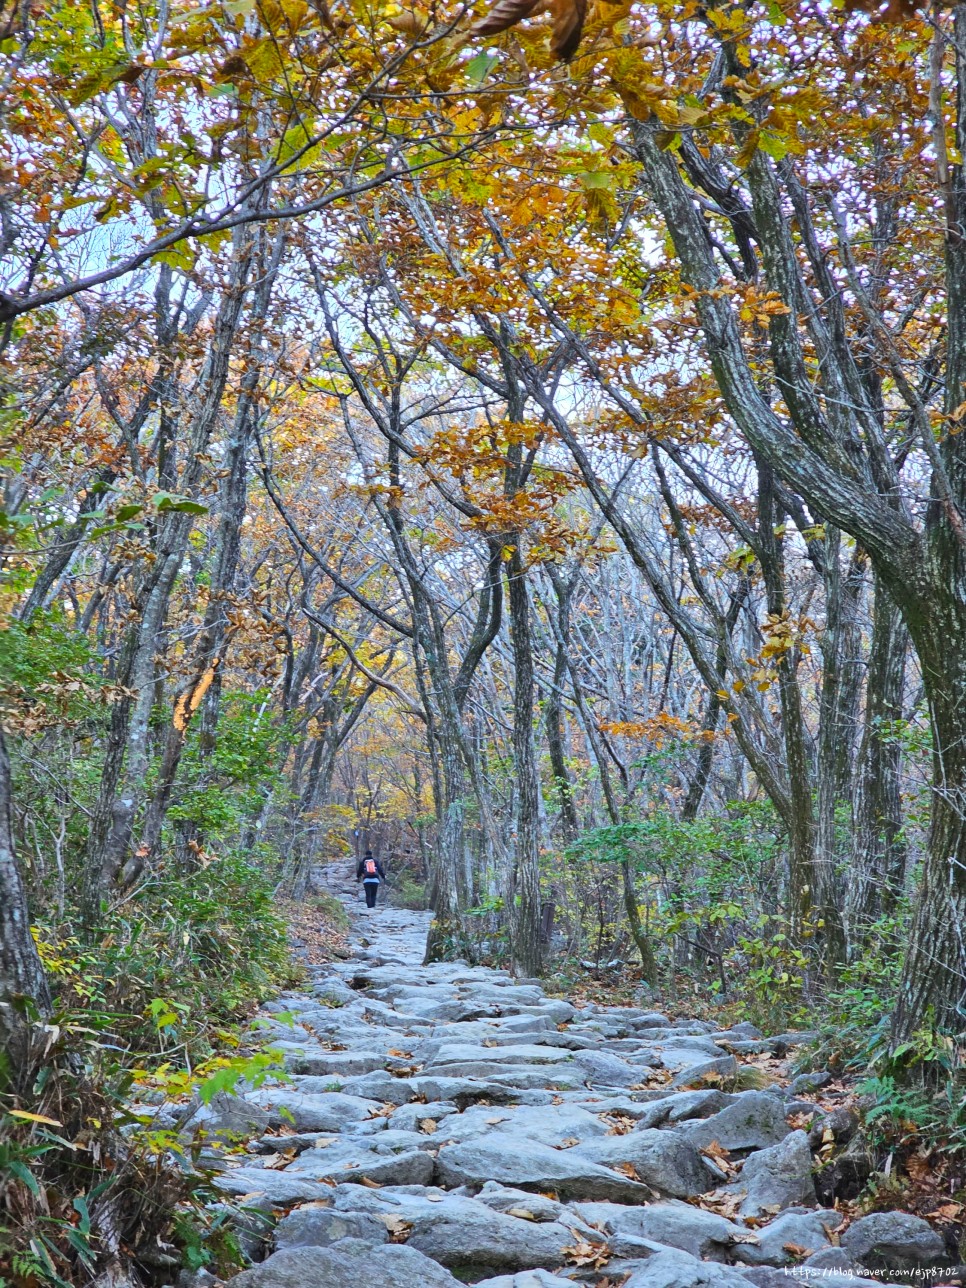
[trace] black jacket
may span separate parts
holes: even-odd
[[[362,880],[365,876],[365,867],[366,859],[365,855],[359,862],[357,867],[356,876],[357,881]],[[381,880],[385,880],[385,873],[379,860],[375,860],[377,874]]]

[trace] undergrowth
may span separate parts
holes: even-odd
[[[54,991],[55,1015],[46,1023],[34,1022],[29,1058],[0,1067],[0,1288],[71,1288],[105,1275],[113,1285],[170,1283],[181,1264],[229,1273],[244,1263],[223,1194],[215,1211],[210,1176],[199,1162],[199,1142],[158,1126],[151,1114],[132,1112],[133,1102],[149,1088],[154,1099],[189,1103],[282,1073],[276,1057],[244,1049],[244,1025],[260,1001],[300,979],[301,971],[289,955],[286,926],[274,906],[272,885],[263,872],[246,858],[230,854],[192,872],[161,872],[135,896],[114,909],[96,934],[83,936],[77,927],[42,925],[34,933]]]

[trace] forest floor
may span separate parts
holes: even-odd
[[[747,1022],[728,1030],[631,1006],[580,1005],[547,994],[542,981],[514,979],[504,971],[455,963],[421,965],[430,913],[364,905],[344,863],[322,872],[323,887],[346,908],[347,928],[330,927],[312,943],[304,914],[294,924],[307,964],[307,984],[262,1008],[260,1040],[282,1052],[290,1077],[237,1096],[222,1095],[183,1126],[204,1125],[217,1187],[248,1209],[243,1240],[257,1263],[228,1281],[236,1288],[459,1288],[566,1288],[576,1282],[603,1288],[786,1288],[790,1281],[838,1286],[894,1282],[958,1284],[954,1253],[935,1226],[910,1213],[866,1211],[840,1191],[861,1186],[865,1153],[848,1091],[825,1072],[797,1074],[790,1058],[806,1034],[763,1035]],[[208,1271],[181,1274],[180,1288],[216,1283]],[[235,1143],[212,1149],[219,1136]]]

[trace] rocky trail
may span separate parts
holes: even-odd
[[[546,994],[542,983],[458,963],[421,965],[429,914],[361,905],[354,882],[335,874],[328,883],[350,909],[354,957],[309,969],[310,984],[267,1005],[260,1018],[265,1044],[281,1049],[292,1078],[237,1096],[221,1095],[182,1126],[204,1126],[210,1138],[247,1138],[245,1152],[219,1156],[217,1185],[249,1210],[241,1235],[256,1263],[229,1281],[233,1288],[489,1288],[566,1288],[575,1282],[603,1288],[767,1288],[797,1282],[834,1286],[943,1281],[944,1241],[923,1219],[880,1212],[847,1223],[840,1212],[818,1203],[817,1191],[848,1178],[843,1156],[858,1168],[854,1118],[844,1109],[819,1109],[808,1096],[828,1075],[789,1076],[787,1056],[802,1035],[765,1038],[749,1023],[726,1031],[641,1008],[574,1005]],[[203,1271],[181,1275],[185,1288],[216,1282]],[[772,1083],[741,1061],[751,1059],[781,1075]]]

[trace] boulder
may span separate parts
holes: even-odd
[[[297,1132],[339,1132],[352,1124],[363,1121],[381,1107],[378,1103],[332,1090],[323,1094],[305,1094],[301,1091],[285,1087],[262,1088],[252,1095],[252,1108],[257,1107],[265,1116],[267,1124],[275,1127],[290,1126]]]
[[[656,1253],[639,1264],[625,1263],[623,1269],[632,1269],[629,1277],[622,1288],[748,1288],[748,1280],[742,1273],[716,1263],[706,1263],[678,1249],[667,1249]]]
[[[199,1104],[182,1123],[181,1130],[192,1134],[197,1130],[202,1130],[207,1137],[228,1142],[260,1135],[270,1126],[270,1114],[266,1109],[246,1098],[226,1092],[217,1092],[208,1104]]]
[[[878,1212],[862,1218],[852,1224],[841,1238],[841,1244],[860,1266],[877,1271],[909,1271],[946,1264],[946,1252],[944,1240],[924,1219],[900,1212]]]
[[[676,1130],[636,1129],[626,1134],[585,1142],[568,1152],[578,1153],[592,1162],[611,1167],[619,1165],[633,1167],[639,1178],[647,1185],[663,1194],[681,1198],[693,1197],[712,1188],[712,1178],[695,1146]]]
[[[438,1179],[446,1187],[468,1185],[482,1187],[488,1180],[526,1190],[553,1191],[562,1199],[601,1199],[632,1203],[648,1201],[651,1195],[648,1187],[592,1161],[574,1149],[560,1150],[502,1133],[499,1140],[492,1136],[478,1140],[442,1148],[435,1161]]]
[[[530,1219],[539,1222],[557,1221],[569,1215],[569,1210],[562,1204],[545,1196],[510,1187],[502,1186],[490,1180],[476,1196],[477,1201],[500,1212],[506,1212],[514,1208],[527,1212]],[[600,1206],[618,1206],[605,1204]]]
[[[726,1260],[731,1248],[757,1236],[722,1216],[678,1201],[668,1201],[639,1206],[631,1206],[609,1203],[586,1203],[573,1205],[573,1210],[580,1218],[608,1235],[620,1235],[649,1240],[682,1250],[698,1258],[722,1262]]]
[[[817,1169],[814,1178],[816,1193],[823,1206],[831,1207],[837,1199],[849,1200],[859,1197],[874,1169],[874,1160],[867,1143],[862,1136],[856,1135],[851,1139],[843,1150]]]
[[[344,1077],[386,1068],[387,1056],[376,1052],[333,1052],[320,1047],[309,1046],[287,1041],[280,1041],[271,1044],[283,1053],[285,1066],[289,1072],[322,1076]]]
[[[646,1066],[654,1066],[657,1062],[656,1057],[649,1053],[638,1058],[636,1066],[606,1052],[598,1051],[579,1051],[572,1057],[583,1076],[583,1080],[591,1084],[616,1087],[634,1087],[644,1080]]]
[[[305,1175],[268,1169],[238,1168],[226,1172],[213,1178],[213,1185],[224,1192],[252,1199],[264,1198],[274,1206],[282,1206],[321,1199],[328,1199],[331,1195],[332,1187]]]
[[[259,1265],[252,1267],[227,1281],[231,1288],[347,1288],[358,1285],[368,1288],[460,1288],[459,1282],[445,1269],[413,1248],[398,1244],[372,1245],[356,1239],[347,1239],[328,1247],[299,1247],[275,1253]]]
[[[758,1091],[752,1091],[737,1096],[732,1103],[712,1116],[684,1124],[677,1129],[699,1149],[705,1149],[714,1142],[730,1151],[756,1150],[776,1145],[788,1135],[790,1130],[785,1120],[783,1104],[774,1097]]]
[[[520,1272],[516,1274],[505,1275],[478,1281],[474,1288],[573,1288],[573,1280],[566,1278],[562,1278],[542,1269],[534,1269]]]
[[[828,1071],[818,1071],[799,1075],[790,1082],[785,1090],[785,1094],[790,1098],[807,1095],[828,1085],[833,1079],[832,1073]]]
[[[347,1238],[358,1239],[373,1245],[389,1242],[389,1234],[385,1223],[368,1213],[337,1211],[331,1208],[302,1207],[295,1209],[280,1221],[275,1231],[275,1250],[280,1251],[298,1247],[317,1247],[328,1246]]]
[[[672,1086],[685,1088],[697,1085],[705,1081],[717,1081],[736,1076],[738,1069],[737,1061],[731,1054],[721,1057],[700,1062],[681,1069],[672,1079]]]
[[[793,1206],[814,1207],[816,1202],[815,1189],[812,1174],[812,1158],[806,1134],[801,1130],[792,1132],[780,1143],[752,1154],[744,1163],[737,1190],[746,1192],[740,1208],[741,1216],[760,1216],[776,1208],[780,1211]]]
[[[798,1262],[803,1256],[816,1254],[832,1247],[830,1233],[842,1224],[842,1217],[837,1212],[824,1210],[791,1209],[755,1231],[758,1239],[754,1242],[742,1243],[734,1249],[734,1260],[749,1265],[789,1266]],[[790,1247],[804,1251],[789,1252]]]
[[[649,1128],[658,1126],[665,1122],[678,1122],[693,1118],[701,1118],[718,1112],[725,1107],[728,1102],[725,1094],[716,1089],[709,1088],[690,1091],[683,1091],[670,1095],[661,1095],[648,1103],[644,1109],[637,1112],[640,1128]]]

